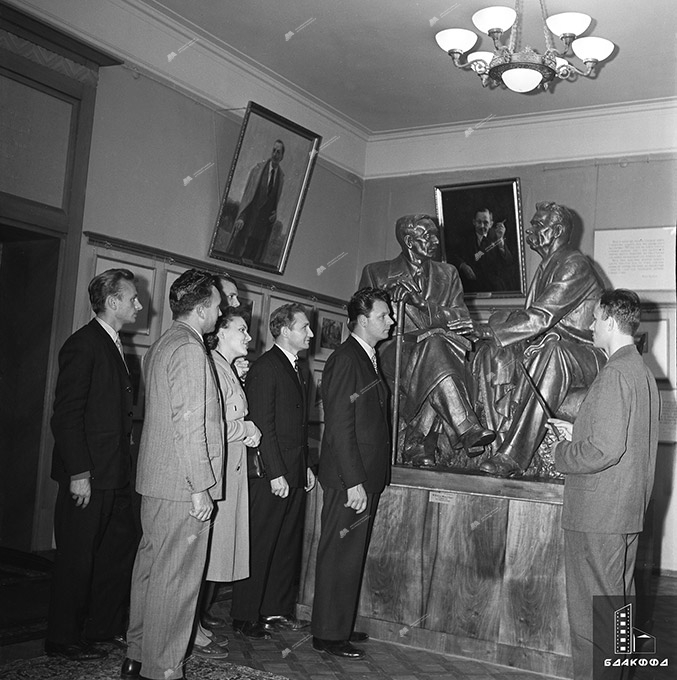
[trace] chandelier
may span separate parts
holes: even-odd
[[[461,62],[462,55],[471,50],[477,42],[477,35],[472,31],[460,28],[445,29],[435,36],[438,44],[452,58],[454,65],[462,69],[472,69],[480,78],[483,86],[495,87],[502,85],[515,92],[522,93],[530,92],[540,87],[546,91],[552,79],[574,80],[578,76],[595,77],[597,64],[607,59],[616,47],[611,41],[597,37],[579,37],[588,29],[592,17],[578,12],[564,12],[547,17],[543,0],[539,0],[546,46],[545,53],[541,55],[528,45],[521,49],[517,43],[523,14],[521,0],[516,0],[514,9],[503,6],[488,7],[477,12],[472,17],[472,21],[478,30],[490,36],[493,40],[495,52],[477,51],[468,54],[465,64]],[[573,56],[570,51],[586,66],[583,71],[565,58]],[[555,49],[551,34],[557,35],[565,46],[561,52]],[[501,44],[501,36],[512,28],[508,45]]]

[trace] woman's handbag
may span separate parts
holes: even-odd
[[[261,455],[259,449],[247,448],[247,476],[251,479],[262,478],[266,477],[266,472],[264,463]]]

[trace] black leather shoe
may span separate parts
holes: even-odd
[[[120,672],[120,678],[140,678],[141,662],[133,660],[127,657],[125,657],[122,664]]]
[[[350,642],[343,640],[336,641],[332,640],[324,640],[319,638],[313,637],[313,648],[318,651],[323,651],[338,657],[353,659],[359,659],[365,656],[364,650],[354,647]]]
[[[266,631],[283,630],[290,630],[297,631],[306,628],[310,625],[310,621],[302,619],[298,619],[293,615],[278,615],[274,616],[261,616],[259,622]]]
[[[350,636],[349,639],[350,642],[355,642],[362,643],[367,641],[371,638],[367,633],[358,631],[353,631]]]
[[[509,456],[505,454],[497,454],[492,458],[483,462],[479,468],[482,472],[492,475],[505,478],[510,477],[521,472],[521,469],[517,463]]]
[[[45,641],[45,651],[48,657],[60,657],[72,661],[91,661],[101,659],[108,656],[108,652],[100,647],[84,643],[68,644],[62,644]]]
[[[219,628],[227,626],[227,622],[224,618],[217,616],[213,615],[208,612],[203,612],[200,617],[200,622],[203,628],[210,630],[214,628]]]
[[[270,633],[257,621],[246,621],[233,619],[232,624],[233,630],[250,639],[270,639],[271,637]]]
[[[468,456],[473,457],[482,454],[481,448],[491,443],[496,439],[496,433],[488,429],[484,429],[479,426],[474,426],[468,430],[459,437],[459,443],[468,451]],[[477,447],[477,452],[470,450]]]

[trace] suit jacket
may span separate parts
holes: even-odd
[[[146,389],[144,425],[140,445],[136,489],[142,495],[174,501],[190,501],[192,493],[209,490],[213,499],[221,499],[223,495],[221,482],[225,449],[223,411],[216,378],[201,337],[194,329],[184,322],[175,320],[172,325],[149,350],[144,361],[144,370]]]
[[[575,248],[565,245],[552,253],[541,262],[531,283],[524,309],[514,311],[503,321],[489,321],[500,345],[505,347],[523,340],[531,341],[551,330],[557,332],[560,338],[592,347],[592,335],[590,328],[596,303],[603,289],[601,281],[588,258]]]
[[[270,163],[270,159],[262,162],[255,165],[250,172],[239,206],[239,213],[236,219],[241,219],[246,222],[250,218],[249,214],[252,208],[261,181],[265,177],[264,181],[267,182]],[[284,182],[284,173],[279,165],[276,172],[276,192],[274,203],[275,207],[278,205]]]
[[[110,489],[121,488],[129,482],[131,469],[130,442],[132,422],[133,390],[125,364],[114,342],[97,320],[93,319],[90,323],[77,331],[65,342],[59,354],[59,371],[51,426],[55,440],[52,462],[51,478],[61,483],[69,483],[71,475],[91,471],[91,486],[96,489]]]
[[[307,409],[308,379],[301,363],[300,370],[303,386],[299,381],[291,363],[278,346],[274,346],[253,363],[247,375],[245,389],[249,406],[249,417],[261,430],[262,436],[259,448],[264,462],[268,479],[285,476],[289,486],[298,488],[306,486],[308,461],[308,428]]]
[[[331,354],[324,367],[322,387],[325,418],[325,425],[319,465],[319,479],[323,487],[346,489],[361,483],[367,493],[380,493],[390,479],[390,438],[387,408],[387,392],[383,381],[376,375],[370,358],[354,337],[350,337]]]
[[[561,527],[571,530],[604,533],[636,533],[642,531],[645,511],[653,488],[658,431],[659,399],[655,381],[633,344],[617,350],[598,374],[583,402],[574,425],[572,442],[559,442],[555,449],[556,468],[565,474],[564,501]]]

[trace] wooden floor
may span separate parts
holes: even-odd
[[[230,628],[218,632],[228,634],[230,638],[230,662],[280,674],[292,680],[359,680],[363,679],[418,680],[446,679],[453,680],[548,680],[546,676],[464,658],[433,653],[402,645],[371,640],[362,646],[367,653],[365,659],[357,661],[342,660],[313,650],[310,637],[307,632],[276,634],[270,641],[250,641],[233,634]],[[657,595],[655,602],[653,634],[659,639],[659,646],[664,639],[673,644],[677,631],[677,608],[662,600],[662,596],[677,596],[677,578],[655,576],[651,581],[652,592]],[[44,640],[37,639],[29,642],[0,647],[0,662],[23,658],[30,658],[42,655]],[[673,678],[674,668],[656,671],[641,669],[634,675],[634,680],[655,680]],[[229,618],[229,600],[222,600],[214,606],[215,613]]]

